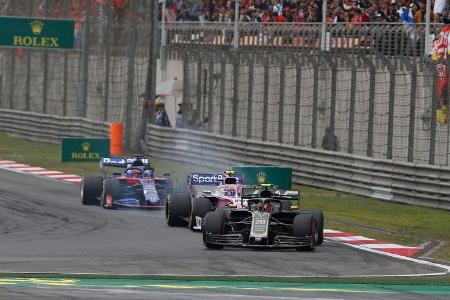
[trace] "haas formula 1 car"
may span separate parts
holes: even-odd
[[[202,224],[204,218],[208,212],[219,207],[242,207],[246,205],[241,198],[241,191],[244,186],[242,183],[242,176],[232,171],[225,171],[224,174],[210,174],[190,173],[187,178],[187,188],[183,191],[178,190],[177,192],[169,196],[166,205],[166,221],[169,226],[187,226],[194,231],[200,231]],[[207,190],[200,191],[203,188]]]
[[[123,173],[113,173],[109,175],[102,176],[98,175],[89,175],[84,177],[81,186],[81,200],[84,205],[100,205],[105,208],[164,208],[167,196],[173,192],[172,182],[170,174],[166,174],[162,177],[155,177],[153,169],[148,158],[139,156],[128,158],[119,158],[115,157],[107,158],[102,158],[101,163],[102,169],[107,166],[124,168]]]
[[[204,245],[208,248],[215,249],[220,249],[226,246],[261,248],[294,248],[298,250],[313,250],[323,242],[323,224],[324,220],[323,213],[319,210],[300,212],[289,209],[284,203],[299,199],[299,191],[284,191],[280,190],[274,193],[268,189],[264,189],[255,194],[255,189],[242,189],[242,198],[247,201],[247,208],[219,208],[206,214],[202,229]]]

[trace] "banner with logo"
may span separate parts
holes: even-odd
[[[40,19],[9,17],[0,17],[0,26],[1,30],[0,39],[0,46],[16,47],[21,48],[36,48],[59,49],[72,49],[74,45],[74,20]]]
[[[249,185],[259,185],[264,183],[268,184],[272,184],[276,186],[281,189],[292,189],[292,168],[287,167],[267,166],[236,166],[232,169],[243,175],[244,184]]]
[[[110,140],[106,138],[61,138],[61,162],[96,162],[100,161],[104,157],[109,157],[110,153]]]

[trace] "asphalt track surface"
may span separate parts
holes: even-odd
[[[314,252],[298,252],[291,250],[274,250],[268,251],[241,249],[209,250],[203,246],[200,234],[192,232],[184,228],[173,228],[166,226],[163,211],[133,210],[106,210],[100,207],[82,205],[79,196],[79,186],[8,171],[0,170],[0,272],[45,272],[68,273],[209,275],[258,275],[281,276],[341,276],[422,274],[442,272],[442,269],[359,250],[337,243],[327,241]],[[189,299],[172,291],[152,291],[152,293],[163,293],[150,298],[170,298]],[[3,291],[0,295],[10,295],[19,299],[22,292],[26,294],[27,288],[21,289],[19,295],[14,288],[2,287]],[[50,293],[48,289],[38,289],[39,293],[34,295],[44,298]],[[118,299],[125,296],[116,290],[108,299]],[[132,298],[140,299],[139,291],[126,291],[122,293],[135,293]],[[199,299],[211,297],[198,295],[193,298]],[[224,293],[220,299],[230,299]],[[80,293],[93,293],[82,289]],[[162,295],[168,293],[176,293],[168,296]],[[292,295],[279,295],[288,298]]]

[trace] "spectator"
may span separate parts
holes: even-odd
[[[165,110],[165,104],[163,103],[159,103],[161,104],[157,105],[155,117],[155,124],[160,126],[167,127],[171,127],[171,125],[166,111]]]
[[[176,127],[179,128],[184,128],[184,119],[182,107],[183,105],[184,104],[180,103],[178,105],[179,108],[177,112],[176,119]]]
[[[435,23],[441,23],[442,21],[442,17],[445,7],[446,9],[446,4],[447,0],[435,0],[433,9],[434,19],[433,19]]]

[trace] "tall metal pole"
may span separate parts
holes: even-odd
[[[431,55],[431,42],[432,44],[431,37],[430,29],[431,9],[431,0],[427,0],[426,5],[425,25],[425,55]]]
[[[324,51],[326,50],[326,26],[327,28],[326,22],[327,4],[327,0],[324,0],[322,3],[322,17],[321,36],[321,50]]]
[[[239,34],[238,30],[239,16],[239,0],[235,0],[235,8],[234,27],[234,38],[233,45],[234,49],[237,49],[239,46]]]
[[[146,131],[147,127],[147,122],[150,118],[149,119],[150,114],[154,108],[154,102],[156,90],[156,83],[157,53],[159,45],[158,36],[158,11],[159,9],[158,0],[150,0],[150,14],[151,28],[149,37],[150,41],[149,46],[149,53],[148,62],[146,83],[145,90],[145,96],[146,100],[150,100],[149,105],[145,105],[143,110],[141,128],[141,135],[140,137],[141,141],[145,142]],[[144,143],[140,143],[140,150],[144,151],[146,147]]]
[[[167,37],[166,28],[166,21],[165,17],[166,13],[166,0],[160,0],[161,3],[162,1],[162,8],[161,29],[161,37],[160,58],[161,78],[161,82],[164,82],[167,78],[167,71],[166,50]]]

